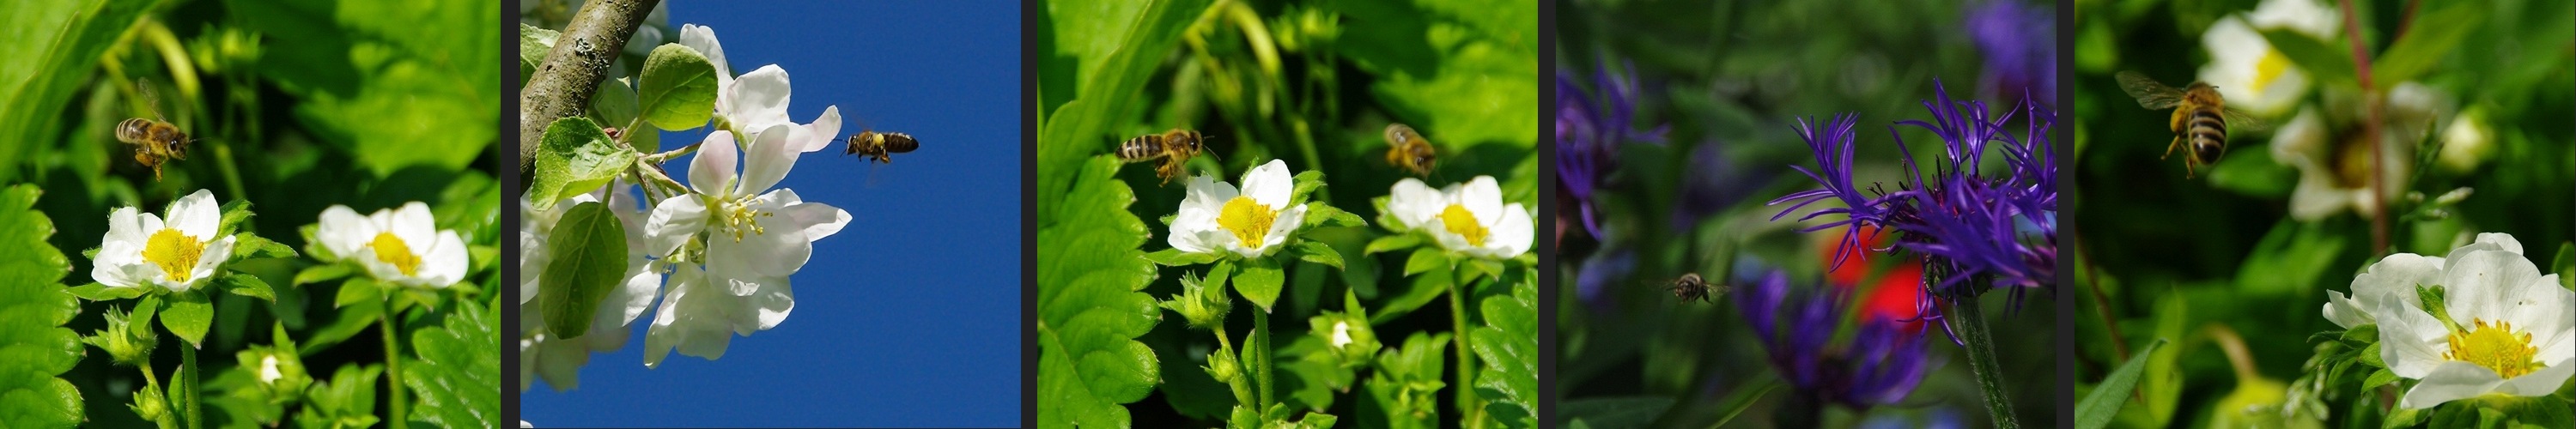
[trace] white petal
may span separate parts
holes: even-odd
[[[654,264],[643,258],[631,258],[625,279],[619,288],[613,291],[608,299],[603,300],[603,306],[599,311],[605,313],[614,310],[618,317],[615,325],[622,331],[647,310],[652,308],[653,302],[660,295],[663,277]]]
[[[1430,219],[1434,218],[1445,202],[1439,191],[1431,188],[1422,181],[1408,177],[1397,182],[1391,190],[1386,209],[1403,229],[1414,229],[1424,227]]]
[[[1516,257],[1526,252],[1531,248],[1534,238],[1534,220],[1531,214],[1518,203],[1512,203],[1503,208],[1503,218],[1490,231],[1492,235],[1489,239],[1488,248],[1498,249],[1502,252],[1493,256],[1499,258],[1507,258]]]
[[[1240,195],[1235,187],[1207,176],[1191,176],[1187,184],[1185,198],[1180,207],[1184,210],[1195,208],[1213,213],[1220,212],[1223,204]]]
[[[171,227],[200,240],[207,240],[218,233],[221,215],[220,208],[207,190],[201,189],[171,203],[168,215],[165,219]]]
[[[2451,255],[2440,283],[2446,287],[2445,303],[2451,319],[2465,327],[2473,320],[2496,321],[2522,320],[2520,313],[2535,311],[2564,312],[2568,309],[2542,309],[2543,303],[2555,304],[2554,296],[2545,296],[2530,286],[2541,277],[2535,266],[2518,254],[2502,251],[2488,250]],[[2565,291],[2550,284],[2547,289]],[[2529,317],[2545,319],[2546,315],[2533,315]]]
[[[1497,183],[1491,176],[1478,176],[1467,183],[1458,196],[1458,203],[1462,204],[1478,221],[1483,226],[1489,227],[1497,223],[1501,216],[1502,202],[1501,192]]]
[[[338,258],[351,258],[376,232],[372,224],[366,217],[343,205],[333,205],[319,215],[315,239]]]
[[[219,266],[229,258],[235,244],[235,238],[227,236],[205,244],[198,260],[194,262],[189,275],[190,280],[200,280],[210,278],[215,274]]]
[[[810,242],[817,241],[835,234],[840,231],[851,221],[852,217],[848,212],[826,204],[809,202],[789,205],[784,207],[778,212],[779,222],[785,225],[800,225],[805,235],[804,240]]]
[[[724,110],[728,118],[747,132],[762,131],[771,125],[789,123],[788,110],[791,89],[788,74],[776,65],[765,65],[736,79],[729,89],[732,96]]]
[[[119,242],[132,243],[138,246],[148,242],[148,237],[156,231],[145,230],[137,208],[131,207],[120,207],[111,212],[109,222],[109,230],[102,238],[102,245]]]
[[[764,193],[781,180],[791,171],[800,153],[791,140],[792,134],[788,131],[796,127],[788,124],[777,124],[769,127],[754,138],[755,142],[746,148],[744,170],[740,184],[727,197],[732,198],[746,198]]]
[[[2491,370],[2465,362],[2445,362],[2431,369],[2418,385],[2407,391],[2399,404],[2400,408],[2415,409],[2429,408],[2449,401],[2473,397],[2485,394],[2504,382]]]
[[[103,244],[94,263],[91,275],[94,281],[112,287],[133,287],[146,284],[149,280],[132,265],[138,259],[129,255],[139,254],[143,246],[132,242],[118,241],[108,241]]]
[[[791,314],[794,306],[794,300],[791,288],[787,277],[776,277],[757,280],[761,285],[753,295],[743,298],[743,302],[747,307],[744,313],[756,316],[756,330],[767,330],[775,327]],[[738,333],[743,326],[737,325]]]
[[[417,270],[419,276],[429,281],[429,286],[444,288],[463,280],[469,265],[468,249],[458,233],[453,230],[441,230],[432,243],[422,256],[421,265]]]
[[[656,257],[668,255],[687,243],[690,238],[705,228],[708,214],[707,209],[698,195],[680,195],[665,199],[655,206],[646,223],[648,231],[647,238],[649,254]]]
[[[717,36],[710,27],[691,24],[684,24],[681,33],[679,43],[686,47],[696,50],[712,64],[719,78],[729,82],[732,78],[732,74]]]
[[[696,267],[684,263],[673,273],[669,290],[648,333],[646,361],[647,368],[656,367],[675,348],[685,355],[714,359],[721,358],[733,332],[728,324],[734,304],[709,302],[714,299],[730,301],[732,297],[710,285],[707,276]]]
[[[813,152],[832,147],[842,125],[842,119],[837,110],[837,106],[827,106],[826,110],[813,122],[802,127],[799,143],[803,145],[797,152]]]
[[[1242,193],[1251,197],[1257,202],[1277,210],[1283,209],[1291,204],[1294,183],[1283,160],[1275,159],[1244,173]]]
[[[1208,240],[1207,235],[1201,233],[1206,229],[1201,225],[1213,225],[1216,212],[1184,204],[1170,226],[1167,241],[1172,248],[1189,253],[1210,253],[1222,247],[1222,243]]]
[[[2503,233],[2481,233],[2476,236],[2474,243],[2492,245],[2499,249],[2519,255],[2524,253],[2524,247],[2512,235]]]
[[[392,210],[388,229],[392,232],[417,254],[423,253],[428,250],[424,247],[432,244],[437,238],[436,221],[431,211],[426,204],[416,201],[412,201]]]
[[[2569,378],[2571,374],[2576,374],[2576,364],[2566,360],[2561,360],[2535,371],[2507,380],[2494,388],[2493,392],[2519,396],[2541,396],[2548,395],[2558,390]]]
[[[2447,340],[2448,328],[2424,310],[2401,306],[2393,301],[2383,301],[2374,312],[2379,322],[2381,357],[2391,371],[2399,376],[2412,379],[2422,379],[2433,371],[2435,366],[2444,361],[2441,355],[2449,350]]]
[[[1302,226],[1303,219],[1307,212],[1307,207],[1301,204],[1289,208],[1279,213],[1266,233],[1262,245],[1263,254],[1267,254],[1276,250]]]
[[[2346,298],[2345,293],[2328,290],[2329,302],[2322,306],[2321,311],[2324,317],[2342,327],[2349,329],[2357,326],[2375,324],[2375,320],[2358,301]]]
[[[736,168],[740,150],[737,146],[731,133],[719,130],[710,133],[700,146],[691,163],[688,173],[690,187],[698,192],[713,195],[727,195],[734,187],[732,183],[736,176]]]
[[[2422,308],[2420,298],[2416,289],[2418,285],[2426,286],[2438,284],[2444,262],[2443,258],[2431,257],[2408,253],[2401,253],[2388,256],[2366,268],[2365,272],[2356,276],[2351,285],[2353,308],[2365,311],[2357,316],[2364,323],[2371,323],[2373,317],[2365,310],[2375,308],[2382,299],[2396,299],[2408,308]]]

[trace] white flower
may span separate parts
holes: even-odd
[[[2456,116],[2442,135],[2442,142],[2436,163],[2445,170],[2455,174],[2471,173],[2494,149],[2494,135],[2485,122],[2483,109],[2472,107]]]
[[[2276,132],[2269,148],[2276,162],[2296,167],[2301,176],[2291,195],[2290,207],[2293,218],[2305,221],[2319,220],[2346,210],[2365,216],[2376,210],[2380,201],[2395,199],[2405,189],[2414,166],[2413,148],[2446,97],[2435,90],[2412,81],[2399,84],[2387,93],[2377,155],[2380,161],[2381,198],[2373,198],[2370,184],[2373,150],[2362,136],[2361,123],[2369,120],[2359,107],[2330,110],[2324,115],[2315,108],[2306,108]]]
[[[378,281],[406,286],[444,288],[462,280],[467,268],[467,249],[455,230],[437,230],[430,210],[424,203],[408,202],[397,209],[384,209],[363,217],[345,205],[334,205],[321,213],[315,239],[331,254],[360,266]]]
[[[2544,275],[2522,253],[2522,246],[2510,234],[2479,234],[2476,242],[2451,251],[2446,258],[2397,253],[2375,264],[2354,280],[2352,300],[2331,292],[2324,316],[2345,327],[2376,323],[2380,332],[2381,358],[2397,376],[2421,381],[2405,393],[2398,406],[2410,409],[2428,408],[2449,401],[2486,395],[2535,396],[2551,394],[2576,371],[2576,317],[2576,294],[2558,286],[2558,274]],[[2440,286],[2444,291],[2441,308],[2428,310],[2415,289]]]
[[[793,309],[793,296],[787,280],[810,259],[814,241],[837,233],[852,219],[847,212],[825,204],[802,201],[792,189],[766,192],[788,173],[801,152],[789,146],[789,125],[774,125],[738,155],[730,133],[711,133],[692,161],[689,171],[690,194],[672,197],[656,204],[646,224],[646,251],[653,255],[673,255],[698,238],[704,238],[703,260],[678,264],[647,339],[647,364],[654,367],[675,346],[684,354],[712,359],[720,357],[728,339],[723,335],[705,335],[727,331],[746,335],[778,325]],[[747,154],[741,173],[735,171],[738,156]]]
[[[540,278],[550,261],[549,249],[543,244],[565,210],[579,203],[600,201],[604,195],[610,212],[625,226],[627,265],[623,283],[598,303],[588,330],[580,337],[568,339],[554,338],[547,333],[539,305],[522,305],[522,390],[528,389],[533,379],[540,376],[559,391],[578,387],[578,372],[587,362],[590,354],[613,351],[624,346],[631,335],[630,324],[652,306],[652,301],[659,295],[662,277],[647,257],[644,221],[645,216],[629,186],[619,181],[593,192],[572,197],[548,210],[534,210],[523,200],[522,257],[522,304],[528,303],[540,286]]]
[[[775,65],[766,65],[739,77],[734,76],[719,41],[710,27],[684,23],[680,40],[681,45],[698,51],[710,61],[716,70],[719,86],[715,113],[730,122],[734,129],[742,132],[744,141],[759,141],[759,133],[767,131],[774,125],[790,125],[789,145],[801,153],[818,151],[830,147],[841,126],[841,119],[836,106],[828,106],[824,113],[811,124],[795,124],[789,119],[787,111],[791,93],[790,81],[786,72]]]
[[[257,375],[260,382],[264,384],[273,384],[283,376],[279,368],[279,361],[274,354],[263,356]]]
[[[2311,0],[2267,0],[2248,15],[2223,17],[2204,33],[2203,41],[2212,61],[2200,69],[2198,79],[2216,87],[2231,106],[2262,116],[2277,116],[2292,107],[2309,86],[2310,77],[2270,44],[2258,31],[2264,29],[2289,29],[2326,42],[2334,39],[2340,22],[2336,11]]]
[[[1405,178],[1394,185],[1386,208],[1404,229],[1423,231],[1447,250],[1482,258],[1502,259],[1515,257],[1530,250],[1533,238],[1533,216],[1519,203],[1503,204],[1499,186],[1492,176],[1479,176],[1464,184],[1452,184],[1444,189],[1434,190],[1417,179]]]
[[[1346,320],[1339,320],[1335,322],[1330,339],[1330,343],[1333,347],[1338,348],[1346,347],[1353,342],[1350,333],[1350,323]]]
[[[1273,160],[1244,173],[1241,192],[1232,185],[1203,176],[1192,176],[1187,186],[1187,193],[1170,227],[1168,242],[1173,248],[1190,253],[1212,253],[1227,251],[1246,258],[1267,256],[1279,249],[1302,223],[1306,208],[1291,201],[1294,183],[1283,160]]]
[[[216,273],[218,266],[228,258],[236,241],[231,237],[216,237],[221,219],[220,208],[207,190],[199,190],[170,203],[165,217],[139,211],[133,207],[122,207],[111,212],[109,229],[96,256],[92,273],[94,281],[113,287],[137,287],[156,285],[174,292],[185,292]]]

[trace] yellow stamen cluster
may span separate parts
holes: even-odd
[[[1452,204],[1442,211],[1439,216],[1445,229],[1450,232],[1465,237],[1469,246],[1482,247],[1490,232],[1479,223],[1478,219],[1469,211],[1460,204]]]
[[[719,222],[723,228],[732,232],[734,242],[739,243],[746,237],[746,231],[751,235],[758,235],[765,234],[765,229],[759,224],[758,219],[764,217],[774,217],[774,213],[763,212],[752,208],[748,201],[731,202],[725,201],[719,201],[714,204]]]
[[[368,246],[373,249],[377,259],[382,262],[393,265],[402,274],[407,276],[416,275],[416,271],[421,262],[419,258],[402,239],[390,232],[381,232],[372,240]]]
[[[2252,83],[2250,89],[2256,92],[2262,92],[2268,85],[2272,83],[2282,74],[2289,70],[2291,64],[2284,54],[2276,49],[2267,50],[2256,64],[2256,77]]]
[[[145,260],[158,266],[165,274],[166,280],[179,281],[187,280],[191,270],[202,255],[205,245],[202,241],[177,230],[164,228],[150,236],[142,253]]]
[[[1251,248],[1258,248],[1262,245],[1278,214],[1277,211],[1246,196],[1239,196],[1224,203],[1216,220],[1221,227],[1234,235],[1239,241],[1242,247]]]
[[[2448,338],[2449,351],[2442,354],[2444,359],[2470,363],[2493,370],[2503,378],[2509,379],[2538,370],[2543,366],[2534,360],[2537,350],[2530,345],[2532,337],[2529,333],[2516,333],[2509,323],[2500,321],[2475,320],[2472,327],[2466,331],[2454,331]]]

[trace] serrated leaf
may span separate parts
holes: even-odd
[[[413,332],[411,342],[416,359],[403,366],[403,384],[414,392],[410,418],[414,421],[445,427],[504,427],[500,407],[500,384],[498,318],[475,300],[460,300],[441,326],[425,328]]]
[[[220,205],[220,220],[217,235],[231,235],[238,231],[239,226],[254,215],[249,209],[252,203],[245,199],[235,199]]]
[[[1253,259],[1245,261],[1231,280],[1234,290],[1266,313],[1272,310],[1283,289],[1285,280],[1284,270],[1275,262],[1265,259]]]
[[[615,143],[601,129],[599,125],[584,117],[569,117],[555,121],[546,128],[536,155],[534,177],[528,192],[533,210],[549,210],[559,201],[605,186],[634,163],[637,154]]]
[[[1391,251],[1408,249],[1421,245],[1421,237],[1413,234],[1399,234],[1380,237],[1371,241],[1364,249],[1363,253],[1369,255]]]
[[[1293,186],[1290,201],[1312,201],[1308,198],[1312,192],[1325,186],[1326,184],[1323,179],[1324,173],[1319,170],[1307,170],[1294,175],[1292,179]]]
[[[71,295],[55,292],[64,288],[57,282],[69,272],[69,262],[60,251],[46,241],[56,231],[50,219],[31,208],[41,192],[33,185],[20,185],[0,190],[0,422],[22,427],[69,427],[84,420],[83,405],[78,388],[58,376],[74,367],[84,356],[79,334],[62,326],[80,312],[79,302]]]
[[[243,273],[232,273],[215,278],[226,292],[260,299],[273,302],[277,299],[274,289],[263,280],[254,275]]]
[[[236,261],[253,258],[289,258],[298,255],[291,247],[250,233],[234,234],[236,242],[231,260]]]
[[[202,341],[210,327],[214,316],[212,304],[202,290],[171,294],[159,312],[159,318],[163,326],[193,347],[202,347]]]
[[[1029,66],[1038,69],[1038,105],[1031,107],[1039,117],[1036,166],[1038,213],[1061,213],[1077,172],[1084,168],[1086,156],[1105,153],[1117,142],[1109,137],[1117,123],[1136,106],[1146,84],[1180,40],[1184,30],[1208,9],[1209,0],[1165,0],[1144,2],[1064,3],[1030,13],[1044,13],[1055,31],[1039,37],[1049,45],[1037,47],[1046,60]]]
[[[1306,204],[1308,213],[1304,221],[1305,226],[1309,227],[1320,226],[1340,226],[1351,227],[1366,226],[1366,221],[1357,215],[1321,202],[1311,202]]]
[[[1485,326],[1476,328],[1469,340],[1481,367],[1475,381],[1478,394],[1489,402],[1486,407],[1489,416],[1512,427],[1529,427],[1535,424],[1538,397],[1537,378],[1537,314],[1535,310],[1535,285],[1527,281],[1513,283],[1510,295],[1498,295],[1485,298],[1479,305]]]
[[[558,31],[546,29],[523,23],[520,26],[519,60],[523,71],[522,80],[534,75],[532,71],[543,62],[544,58],[548,55],[561,35]]]
[[[97,283],[90,283],[84,285],[67,288],[66,291],[73,296],[90,301],[103,301],[119,299],[129,299],[144,296],[145,289],[138,287],[112,287]]]
[[[595,202],[582,202],[565,212],[548,238],[546,248],[551,262],[539,276],[540,281],[537,299],[546,329],[557,338],[577,338],[587,333],[599,303],[623,281],[627,266],[627,235],[622,224],[605,204]]]
[[[1160,381],[1160,364],[1149,347],[1134,339],[1152,330],[1162,314],[1154,299],[1140,291],[1155,278],[1155,267],[1138,248],[1150,237],[1144,222],[1125,208],[1135,199],[1128,186],[1114,177],[1120,163],[1110,156],[1092,157],[1073,178],[1064,204],[1052,213],[1041,213],[1037,258],[1038,310],[1036,330],[1041,351],[1038,373],[1038,426],[1043,428],[1094,427],[1126,427],[1132,422],[1124,404],[1144,399]]]
[[[710,61],[701,53],[676,43],[667,43],[654,49],[646,59],[637,90],[637,98],[645,118],[656,126],[666,130],[683,130],[697,128],[707,123],[714,107],[718,82],[716,71]]]
[[[1344,268],[1343,260],[1340,254],[1327,244],[1319,241],[1308,240],[1299,242],[1290,249],[1297,252],[1301,260],[1330,266],[1336,269]]]
[[[2144,347],[2111,373],[2079,402],[2075,409],[2075,428],[2088,429],[2105,427],[2119,414],[2119,410],[2129,401],[2151,355],[2167,341],[2159,339]]]
[[[1405,267],[1405,275],[1412,275],[1435,270],[1447,271],[1451,267],[1447,256],[1438,249],[1430,247],[1420,247],[1409,257]]]

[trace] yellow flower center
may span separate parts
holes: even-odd
[[[2515,333],[2509,323],[2498,321],[2491,324],[2485,320],[2475,320],[2472,328],[2464,332],[2455,331],[2447,338],[2451,350],[2443,354],[2444,359],[2470,363],[2493,370],[2506,380],[2538,370],[2543,366],[2533,359],[2537,350],[2529,344],[2532,337],[2529,333]]]
[[[774,213],[763,212],[753,208],[749,201],[719,201],[713,203],[717,213],[717,219],[723,229],[731,231],[735,242],[739,243],[746,237],[746,233],[753,235],[765,234],[765,229],[757,222],[760,217],[774,217]]]
[[[397,236],[389,232],[382,232],[376,236],[369,246],[374,249],[377,260],[395,266],[401,274],[408,276],[415,275],[421,259],[410,250],[407,244]]]
[[[166,280],[181,281],[187,280],[191,270],[201,256],[205,246],[203,242],[178,230],[165,228],[149,237],[142,253],[145,260],[156,265],[164,271]]]
[[[1245,248],[1258,248],[1262,245],[1278,214],[1277,211],[1246,196],[1239,196],[1224,203],[1216,220],[1221,227],[1234,235]]]
[[[1442,211],[1439,216],[1440,220],[1447,231],[1464,237],[1468,245],[1474,247],[1482,247],[1489,234],[1487,229],[1481,225],[1476,217],[1461,204],[1452,204]]]
[[[2251,90],[2257,93],[2263,92],[2267,86],[2275,81],[2280,75],[2287,71],[2291,63],[2278,49],[2267,49],[2262,57],[2258,59],[2256,66],[2257,76],[2251,84]]]

